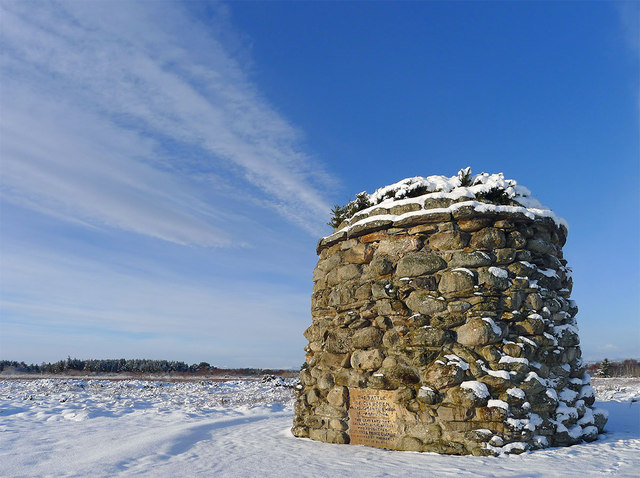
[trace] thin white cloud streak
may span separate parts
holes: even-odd
[[[190,194],[187,182],[142,162],[138,158],[154,155],[149,143],[108,123],[69,106],[65,116],[60,116],[56,105],[42,99],[36,106],[25,108],[30,100],[16,87],[12,98],[3,98],[4,113],[0,118],[3,139],[0,149],[2,156],[2,187],[0,194],[5,199],[62,219],[72,219],[88,223],[92,221],[182,244],[227,245],[232,242],[228,234],[210,224],[209,217],[216,213],[199,199]],[[109,144],[111,138],[118,138],[117,143]]]
[[[42,211],[90,222],[97,222],[180,243],[223,245],[230,241],[215,224],[219,204],[205,193],[184,194],[185,187],[204,174],[218,174],[221,167],[229,174],[242,177],[250,194],[258,195],[264,204],[316,235],[328,209],[321,189],[329,177],[300,150],[300,134],[261,97],[238,63],[228,55],[216,37],[217,31],[191,19],[178,4],[150,2],[67,2],[59,4],[2,3],[4,53],[2,57],[3,155],[3,186],[32,207],[36,203]],[[164,147],[166,140],[203,152],[197,158],[179,158]]]
[[[614,3],[621,24],[622,32],[625,41],[636,56],[637,59],[640,54],[640,4],[636,1],[623,1]]]

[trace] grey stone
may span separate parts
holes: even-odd
[[[469,234],[459,231],[453,230],[451,231],[439,232],[429,237],[429,246],[438,250],[457,250],[466,247],[469,241]]]
[[[370,371],[378,369],[382,364],[385,357],[383,353],[378,349],[374,349],[370,350],[358,350],[353,353],[351,357],[351,364],[353,368],[361,370],[370,370]]]
[[[321,354],[320,363],[326,367],[331,370],[339,369],[349,365],[349,361],[350,355],[347,353],[339,354],[331,353],[326,351]]]
[[[429,211],[425,214],[415,215],[410,215],[406,217],[394,220],[394,226],[401,228],[410,228],[425,224],[440,223],[449,221],[451,218],[451,214],[447,212],[435,212]]]
[[[548,242],[542,239],[536,238],[532,238],[527,241],[526,248],[532,252],[548,254],[556,254],[556,247]]]
[[[331,330],[327,335],[326,345],[326,350],[331,353],[340,354],[346,353],[350,352],[352,347],[351,343],[350,330],[340,328]]]
[[[420,210],[422,208],[419,204],[413,203],[398,205],[394,206],[389,209],[389,213],[393,215],[399,215]]]
[[[341,254],[331,254],[325,259],[318,261],[317,268],[325,272],[326,272],[338,266],[341,262]]]
[[[457,386],[449,389],[446,394],[447,400],[455,404],[468,408],[486,406],[488,400],[488,396],[479,396],[474,393],[473,390]]]
[[[453,341],[453,335],[449,330],[445,330],[428,326],[424,326],[413,330],[408,334],[409,344],[413,346],[440,346]]]
[[[451,259],[449,262],[449,267],[478,267],[491,265],[493,263],[492,259],[488,253],[480,251],[474,251],[470,252],[462,251],[458,251],[453,254]]]
[[[455,313],[463,313],[470,309],[472,305],[468,302],[464,301],[454,301],[448,303],[447,308],[450,312]]]
[[[386,228],[392,224],[392,221],[387,219],[382,219],[378,220],[374,220],[359,225],[355,225],[350,228],[347,232],[347,237],[351,238],[353,237],[357,237]]]
[[[349,429],[347,422],[343,420],[332,418],[333,419],[329,419],[329,428],[333,430],[341,431],[345,431]]]
[[[506,267],[510,272],[516,276],[523,277],[528,277],[532,276],[535,271],[535,268],[536,267],[525,261],[521,261],[510,264]]]
[[[447,309],[447,301],[433,297],[428,291],[415,291],[411,293],[406,301],[407,305],[412,311],[429,316],[431,316]]]
[[[446,208],[455,202],[453,199],[445,198],[435,198],[427,197],[424,202],[424,209],[437,209]]]
[[[329,306],[337,306],[350,303],[353,297],[353,291],[345,286],[333,289],[329,295]]]
[[[396,298],[396,292],[391,283],[387,280],[383,280],[374,282],[371,286],[372,296],[374,299],[389,298]]]
[[[512,220],[508,219],[502,219],[504,220],[499,220],[494,223],[494,227],[501,229],[513,229],[514,227],[514,223]]]
[[[480,346],[495,343],[500,341],[502,337],[502,331],[499,327],[495,330],[493,325],[489,322],[481,319],[474,319],[457,328],[457,339],[458,343],[468,346]],[[499,328],[501,332],[497,332]]]
[[[504,233],[502,230],[490,227],[487,227],[472,234],[470,242],[470,246],[477,249],[491,250],[495,249],[502,248],[506,245],[506,238]]]
[[[393,269],[393,265],[391,261],[383,257],[376,257],[370,263],[366,273],[367,276],[376,277],[386,275],[391,273]]]
[[[315,283],[326,278],[326,272],[317,267],[313,270],[312,279]]]
[[[355,264],[346,264],[348,265],[341,266],[338,270],[338,279],[341,281],[347,281],[359,278],[360,276],[360,267]]]
[[[349,435],[343,431],[336,430],[332,429],[328,429],[326,432],[326,442],[331,443],[341,444],[345,444],[349,443]]]
[[[422,241],[416,236],[403,235],[401,236],[387,236],[380,241],[376,254],[379,256],[386,256],[391,259],[396,260],[403,254],[416,251],[422,246]]]
[[[407,254],[399,260],[396,270],[396,276],[401,278],[406,277],[414,277],[427,274],[431,274],[446,267],[446,262],[436,254],[431,252],[417,252]]]
[[[332,388],[327,395],[327,399],[328,403],[337,408],[343,407],[345,405],[348,395],[348,391],[347,387],[341,386],[337,386]]]
[[[471,270],[460,270],[455,269],[444,272],[441,278],[438,289],[443,294],[460,296],[461,295],[466,295],[472,293],[475,285],[475,277]]]
[[[594,412],[594,423],[597,428],[599,433],[602,433],[607,422],[607,416],[602,413],[600,410]]]
[[[400,441],[399,447],[401,450],[412,451],[422,451],[423,443],[418,439],[414,437],[410,436],[404,436]]]
[[[439,401],[439,397],[437,392],[430,388],[422,386],[418,391],[417,399],[422,402],[429,405],[434,405]]]
[[[375,327],[365,327],[355,332],[352,338],[352,343],[354,348],[363,349],[369,348],[376,347],[381,344],[382,339],[383,335],[383,331]]]
[[[335,380],[336,385],[342,386],[353,387],[362,387],[366,385],[366,378],[361,371],[350,369],[344,369],[337,372],[336,371]]]
[[[416,372],[411,368],[403,365],[396,365],[389,368],[383,369],[380,371],[386,380],[387,383],[392,387],[397,388],[402,385],[408,385],[406,386],[414,385],[420,381],[420,379]]]
[[[510,284],[508,277],[502,277],[493,273],[488,269],[483,268],[478,271],[478,284],[493,289],[504,290],[508,288]],[[501,269],[506,273],[508,272],[504,269]]]
[[[578,345],[580,342],[576,331],[568,329],[564,329],[557,337],[558,345],[564,347],[569,347]]]
[[[334,378],[332,374],[331,373],[327,373],[322,375],[321,375],[318,380],[318,388],[321,390],[327,390],[334,386]]]
[[[494,250],[494,252],[496,259],[496,264],[500,265],[504,265],[512,263],[515,259],[516,255],[516,250],[512,248],[501,248]]]
[[[526,245],[526,239],[522,233],[518,231],[513,231],[508,234],[507,239],[507,246],[517,249],[523,249]]]
[[[435,361],[426,369],[424,379],[425,383],[431,386],[432,389],[439,390],[460,384],[464,380],[465,374],[464,370],[455,364],[445,364],[440,361]]]
[[[309,431],[309,437],[314,440],[326,442],[327,440],[327,429],[312,429],[310,430]]]

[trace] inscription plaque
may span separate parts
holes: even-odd
[[[357,388],[349,388],[349,429],[350,443],[385,448],[395,448],[398,435],[397,414],[397,406],[393,400],[394,391]]]

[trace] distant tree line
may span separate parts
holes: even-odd
[[[206,362],[190,365],[181,361],[176,361],[141,359],[99,359],[81,360],[76,358],[66,357],[68,358],[54,363],[28,364],[23,362],[0,360],[0,373],[4,371],[10,371],[18,373],[37,373],[56,374],[72,372],[83,372],[93,374],[107,373],[111,374],[126,373],[141,373],[145,374],[160,373],[218,375],[228,374],[243,375],[255,375],[272,374],[281,375],[286,370],[278,370],[251,368],[233,369],[226,369],[213,366]]]
[[[591,376],[598,377],[640,377],[640,361],[633,359],[629,359],[622,361],[610,361],[606,357],[604,360],[587,365],[587,371]]]
[[[212,367],[206,362],[190,365],[184,362],[176,361],[141,359],[100,359],[84,360],[68,357],[69,358],[52,363],[30,364],[13,361],[0,360],[0,371],[10,368],[18,372],[33,373],[60,373],[72,371],[112,373],[129,372],[152,373],[185,372],[195,372],[204,368],[208,370]]]

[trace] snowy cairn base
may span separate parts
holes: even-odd
[[[341,223],[333,234],[318,242],[319,261],[313,275],[312,324],[307,330],[306,362],[301,369],[292,434],[332,443],[354,443],[394,449],[459,454],[492,455],[594,440],[604,427],[607,417],[592,407],[595,396],[582,361],[575,318],[578,309],[570,297],[572,280],[561,251],[567,236],[566,223],[529,196],[529,191],[499,174],[471,176],[468,169],[451,178],[440,176],[410,178],[367,195],[362,209]]]

